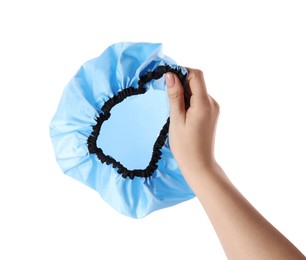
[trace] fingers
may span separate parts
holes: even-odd
[[[188,68],[188,82],[190,89],[190,106],[196,115],[197,116],[206,114],[200,111],[206,111],[206,113],[214,111],[218,114],[219,112],[219,108],[218,104],[207,92],[206,86],[202,70],[192,69]],[[180,81],[176,75],[172,73],[166,73],[165,77],[166,81],[169,99],[170,105],[170,116],[172,124],[184,124],[186,120],[186,108],[184,102],[184,90],[182,85]]]
[[[180,81],[176,75],[172,73],[166,73],[165,77],[170,105],[170,114],[171,122],[172,124],[183,123],[185,122],[185,118],[186,114],[184,100],[184,91],[182,85]]]
[[[204,105],[209,105],[210,101],[209,95],[208,95],[204,78],[203,72],[200,70],[188,68],[188,80],[191,93],[191,105],[196,107]]]

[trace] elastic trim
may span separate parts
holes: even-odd
[[[169,128],[170,119],[168,117],[167,121],[160,132],[158,138],[154,144],[153,149],[152,156],[148,166],[144,169],[137,169],[129,170],[118,161],[108,155],[105,155],[102,149],[97,146],[97,141],[103,122],[109,119],[111,115],[111,109],[116,105],[120,103],[128,97],[136,95],[144,94],[148,89],[143,86],[152,80],[156,80],[161,78],[165,73],[170,72],[175,73],[180,80],[185,90],[186,90],[187,79],[186,81],[187,74],[183,74],[180,69],[176,69],[167,65],[165,66],[159,66],[153,71],[151,71],[141,76],[138,82],[138,88],[130,87],[120,91],[114,96],[105,102],[101,109],[102,113],[101,112],[96,120],[97,124],[93,126],[93,130],[87,140],[88,149],[90,154],[96,154],[101,163],[111,164],[113,168],[117,168],[117,172],[124,178],[128,177],[133,180],[135,176],[145,178],[150,177],[158,167],[158,162],[162,154],[161,150],[166,140]]]

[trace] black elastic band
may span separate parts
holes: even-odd
[[[97,147],[97,141],[100,131],[103,122],[109,119],[111,115],[110,110],[116,105],[122,102],[126,98],[135,95],[143,94],[148,90],[143,86],[152,80],[156,80],[162,77],[165,73],[170,72],[175,73],[179,78],[185,90],[187,82],[186,78],[187,74],[183,74],[180,69],[175,69],[167,65],[165,66],[159,66],[153,71],[151,71],[141,76],[138,82],[138,88],[130,87],[118,92],[117,94],[105,102],[101,109],[103,113],[100,113],[98,118],[96,119],[97,123],[93,126],[93,130],[88,138],[87,142],[88,148],[90,154],[96,154],[99,159],[102,163],[111,164],[113,168],[118,168],[117,172],[124,178],[128,177],[132,180],[135,176],[140,177],[150,177],[157,168],[157,164],[162,155],[161,150],[166,140],[169,127],[170,120],[168,117],[167,121],[160,132],[158,137],[154,145],[151,159],[148,166],[144,169],[138,169],[130,170],[125,167],[119,162],[110,156],[109,155],[105,155],[102,149]]]

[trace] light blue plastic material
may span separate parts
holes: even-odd
[[[104,103],[125,88],[132,87],[137,88],[139,77],[161,65],[167,65],[178,68],[187,73],[185,69],[180,67],[171,59],[163,54],[161,44],[143,43],[130,43],[124,42],[110,46],[100,56],[85,63],[81,67],[65,88],[56,112],[50,124],[50,133],[57,161],[64,173],[96,190],[107,203],[120,213],[133,218],[141,218],[154,211],[180,203],[194,197],[193,193],[183,177],[171,152],[169,145],[168,138],[161,150],[162,154],[157,168],[151,177],[124,178],[110,165],[103,163],[98,159],[96,154],[89,154],[87,140],[91,133]],[[130,169],[145,167],[149,162],[155,140],[169,115],[169,108],[164,79],[150,81],[146,86],[148,90],[145,94],[128,97],[121,103],[112,108],[110,117],[102,126],[97,143],[105,153],[115,158]]]

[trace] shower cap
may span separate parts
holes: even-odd
[[[170,58],[162,53],[162,45],[153,43],[138,43],[122,42],[110,46],[98,57],[85,62],[65,87],[56,112],[50,124],[50,134],[57,161],[63,172],[97,191],[108,204],[120,213],[133,218],[141,218],[156,210],[172,206],[192,198],[195,196],[182,175],[170,149],[168,137],[169,119],[169,107],[165,84],[163,76],[166,72],[172,72],[177,75],[186,89],[187,70],[179,66]]]

